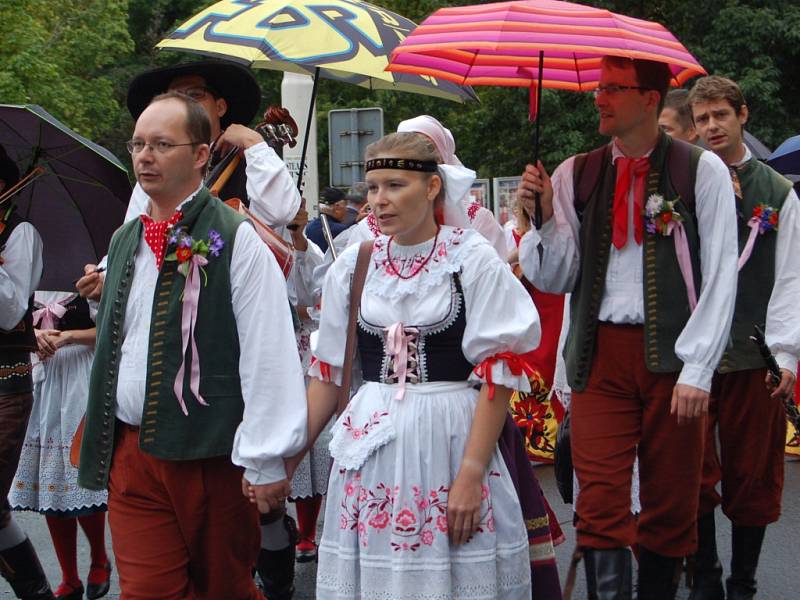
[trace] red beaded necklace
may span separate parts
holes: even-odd
[[[387,246],[387,260],[392,270],[397,277],[404,280],[409,280],[416,276],[427,264],[432,258],[437,246],[439,231],[440,233],[440,227],[437,223],[437,228],[432,247],[428,255],[410,275],[403,275],[400,273],[395,265],[390,253],[390,249],[394,236],[390,237]]]

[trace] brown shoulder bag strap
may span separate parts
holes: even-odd
[[[337,407],[337,415],[343,412],[349,401],[353,364],[356,348],[356,330],[358,314],[363,290],[373,246],[373,241],[369,240],[361,243],[359,249],[355,268],[351,282],[350,299],[344,362],[342,372],[342,384],[339,391],[339,397]]]

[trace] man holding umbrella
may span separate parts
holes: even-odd
[[[699,546],[696,558],[693,600],[716,600],[725,597],[721,580],[722,570],[716,552],[714,511],[719,503],[732,523],[732,555],[730,576],[727,580],[727,599],[753,598],[757,589],[755,575],[766,525],[779,519],[784,476],[784,447],[786,436],[786,417],[782,404],[793,392],[800,349],[800,316],[795,302],[800,292],[800,277],[795,262],[800,253],[800,203],[791,182],[754,157],[743,141],[743,127],[749,117],[743,94],[734,80],[712,75],[698,80],[688,96],[696,129],[706,146],[727,164],[733,182],[738,216],[739,279],[730,342],[714,376],[698,517]],[[766,340],[781,370],[781,381],[772,381],[758,348],[750,340],[754,323],[765,328]],[[717,423],[720,443],[721,465],[716,450]],[[714,488],[722,480],[722,497]]]
[[[25,600],[43,600],[54,599],[51,590],[32,544],[20,527],[13,520],[7,497],[18,463],[33,401],[30,355],[37,347],[32,318],[33,296],[42,275],[42,241],[36,229],[15,213],[13,199],[8,199],[0,205],[0,571],[18,597]],[[19,174],[17,167],[0,145],[0,195],[18,182]]]
[[[542,167],[527,166],[518,193],[524,199],[540,193],[544,225],[525,234],[520,245],[520,263],[526,277],[540,290],[555,293],[572,292],[570,329],[564,352],[572,398],[572,453],[581,492],[576,506],[578,546],[584,551],[590,591],[600,598],[631,598],[631,557],[628,546],[639,545],[639,599],[674,598],[682,557],[696,550],[696,506],[691,491],[699,491],[707,406],[712,373],[724,349],[732,313],[736,277],[733,197],[726,167],[715,155],[671,139],[659,129],[658,118],[672,74],[665,63],[605,56],[595,96],[600,133],[612,137],[611,143],[590,153],[569,158],[555,172],[551,180]],[[639,454],[642,510],[637,523],[630,511],[630,490],[633,462]]]

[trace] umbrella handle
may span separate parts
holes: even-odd
[[[534,144],[534,164],[538,169],[539,155],[540,131],[540,116],[542,89],[543,74],[544,52],[540,50],[538,65],[538,81],[536,85],[536,102],[537,112],[535,121]],[[538,192],[534,194],[534,225],[537,230],[541,229],[542,225],[542,212],[540,195]]]
[[[312,123],[314,108],[320,73],[320,67],[315,67],[314,77],[309,109],[301,154],[297,183],[297,188],[302,193],[303,176],[305,165],[306,155],[309,142],[310,130]]]

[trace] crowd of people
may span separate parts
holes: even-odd
[[[248,126],[261,102],[258,85],[246,69],[216,60],[153,69],[132,79],[126,100],[136,124],[128,145],[136,181],[126,216],[100,265],[88,265],[75,290],[39,290],[43,240],[9,202],[0,213],[0,568],[18,598],[74,600],[107,595],[112,564],[104,549],[106,512],[122,599],[291,599],[296,562],[317,561],[317,598],[561,599],[553,546],[564,538],[531,467],[531,460],[552,461],[558,425],[569,411],[577,558],[583,558],[590,599],[674,599],[686,558],[691,566],[691,599],[753,598],[764,528],[779,519],[787,425],[783,403],[793,393],[800,350],[800,317],[791,302],[800,292],[800,274],[790,257],[800,255],[800,201],[789,182],[752,156],[742,140],[748,109],[737,83],[718,76],[701,77],[689,90],[668,90],[672,74],[664,63],[605,57],[594,98],[605,146],[564,160],[550,176],[541,163],[525,167],[512,220],[505,229],[468,193],[477,174],[459,161],[451,131],[428,114],[404,121],[365,151],[365,179],[348,192],[327,187],[318,198],[321,216],[312,220],[276,145]],[[29,539],[12,517],[12,509],[44,513],[63,576],[53,593]],[[293,265],[286,275],[246,216],[222,202],[234,198],[292,246]],[[726,581],[716,547],[715,508],[732,521],[732,557]],[[772,375],[749,337],[754,324],[762,326],[780,372]],[[76,564],[78,525],[90,542],[92,564],[84,585]],[[211,192],[216,167],[232,149],[242,155],[230,178]],[[19,167],[1,153],[0,194],[19,180]],[[543,217],[539,229],[530,218],[538,201]],[[316,528],[324,496],[324,526],[319,539]]]

